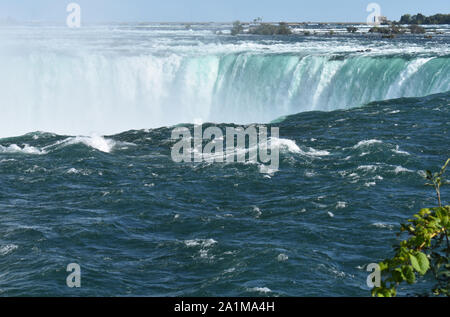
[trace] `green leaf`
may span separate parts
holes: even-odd
[[[402,268],[396,268],[392,273],[392,277],[394,278],[395,282],[400,283],[406,279],[401,269]]]
[[[403,273],[406,278],[406,279],[409,284],[413,284],[415,281],[415,275],[411,266],[405,266],[403,269]]]
[[[428,270],[429,270],[430,266],[429,260],[425,254],[421,252],[419,252],[415,255],[417,256],[411,255],[410,256],[411,263],[413,268],[422,275],[425,275]]]
[[[444,174],[447,167],[450,163],[450,159],[448,159],[444,166],[442,168],[440,174],[442,175]]]
[[[384,271],[384,270],[388,269],[389,265],[385,262],[381,262],[380,264],[379,262],[380,271]]]
[[[413,255],[410,255],[410,259],[412,267],[417,271],[420,272],[421,268],[419,264],[419,262],[417,258]]]

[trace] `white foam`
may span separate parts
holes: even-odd
[[[372,165],[362,165],[357,167],[358,170],[370,171],[374,171],[378,169],[378,166]]]
[[[65,173],[70,174],[77,174],[80,172],[75,168],[71,168]]]
[[[393,152],[401,155],[408,155],[408,156],[411,154],[405,151],[400,150],[398,145],[397,145],[395,150],[393,150]]]
[[[336,276],[342,278],[344,278],[348,275],[345,272],[337,270],[338,269],[330,269],[330,273],[331,272],[336,275]]]
[[[28,169],[25,170],[26,173],[36,173],[34,172],[39,171],[44,172],[48,170],[44,168],[37,165],[34,165]]]
[[[289,152],[294,153],[302,153],[302,151],[298,146],[294,140],[286,139],[282,138],[278,138],[272,137],[270,140],[271,143],[270,143],[272,147],[278,147],[281,149],[287,149]]]
[[[46,154],[46,152],[35,147],[25,144],[21,147],[16,144],[12,144],[6,147],[0,145],[0,153],[19,153],[26,154],[39,155]]]
[[[2,159],[1,161],[0,159],[0,163],[10,162],[17,161],[14,159]]]
[[[83,144],[87,146],[102,152],[109,153],[115,149],[120,148],[122,149],[127,148],[130,146],[135,146],[135,144],[126,142],[121,142],[98,135],[94,134],[90,136],[82,136],[70,137],[61,141],[56,142],[50,145],[43,148],[44,150],[48,150],[55,147],[72,145],[77,144]]]
[[[253,208],[253,212],[255,213],[255,217],[258,218],[262,215],[262,213],[259,207],[255,206]]]
[[[392,230],[394,226],[392,224],[380,223],[373,223],[372,226],[379,228],[386,228],[390,230]]]
[[[3,256],[7,255],[17,249],[18,249],[18,246],[13,244],[9,244],[0,247],[0,255]]]
[[[209,259],[211,259],[215,257],[213,256],[209,256],[208,251],[208,250],[203,249],[199,251],[200,258]]]
[[[359,142],[358,144],[353,147],[356,149],[362,147],[369,146],[375,144],[379,144],[384,143],[381,141],[376,139],[372,139],[370,140],[364,140]]]
[[[256,287],[248,289],[250,292],[269,293],[272,292],[271,289],[270,289],[266,287]]]
[[[394,171],[397,174],[408,172],[413,172],[412,170],[405,168],[401,166],[397,166]]]
[[[66,140],[67,145],[68,144],[79,144],[81,143],[98,150],[109,154],[116,144],[117,143],[113,140],[104,138],[104,137],[96,135],[93,136],[87,136],[89,137],[81,136],[73,137]]]
[[[348,204],[346,203],[348,202],[338,202],[336,206],[336,209],[341,209],[346,208]]]
[[[271,167],[263,164],[259,164],[258,169],[259,167],[259,171],[261,174],[265,174],[269,176],[273,176],[273,175],[280,170],[272,168]]]
[[[194,239],[192,240],[188,240],[184,241],[185,245],[188,247],[199,247],[197,246],[205,247],[209,247],[214,245],[217,244],[217,241],[213,239]]]
[[[313,171],[306,171],[305,174],[306,177],[311,178],[316,176],[317,174]]]
[[[91,174],[92,173],[88,170],[83,169],[79,170],[75,168],[69,168],[71,169],[67,170],[66,174],[72,174],[76,175],[80,174],[84,176],[87,176]]]
[[[304,150],[303,150],[298,146],[294,140],[287,139],[281,138],[271,138],[271,143],[273,146],[277,146],[281,149],[285,149],[292,153],[294,153],[306,156],[326,156],[330,155],[330,152],[323,150],[317,150],[313,148],[309,147]]]
[[[307,150],[306,155],[311,156],[327,156],[331,153],[325,150],[317,150],[313,148],[310,147],[308,151]]]

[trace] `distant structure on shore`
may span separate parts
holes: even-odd
[[[378,18],[380,23],[383,24],[389,24],[390,22],[387,17],[383,16],[379,16]]]

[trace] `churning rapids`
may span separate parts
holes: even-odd
[[[193,25],[189,31],[184,25],[167,24],[163,25],[116,25],[84,27],[78,30],[47,26],[0,27],[0,296],[63,296],[368,296],[366,265],[389,256],[398,225],[420,208],[435,204],[431,190],[423,185],[423,170],[439,168],[450,155],[450,63],[449,28],[445,26],[431,39],[408,34],[386,41],[375,35],[347,35],[343,26],[327,26],[335,29],[335,36],[326,36],[322,26],[308,26],[317,36],[227,36],[228,25]],[[214,122],[222,128],[236,124],[265,123],[280,128],[280,170],[268,173],[258,164],[224,163],[175,163],[171,158],[171,127],[180,123],[191,129],[195,121]],[[67,264],[79,263],[82,271],[80,290],[66,287]],[[442,194],[448,202],[450,191],[444,189]]]

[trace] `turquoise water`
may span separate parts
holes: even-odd
[[[413,35],[388,41],[361,35],[265,37],[214,35],[222,26],[198,26],[191,30],[173,26],[115,26],[86,28],[76,33],[52,26],[44,30],[31,27],[1,29],[3,44],[0,50],[1,75],[0,168],[0,296],[49,295],[124,296],[368,296],[366,265],[389,256],[400,224],[421,207],[436,204],[432,191],[424,185],[423,170],[439,168],[450,155],[449,41],[446,34],[427,40]],[[171,125],[182,123],[192,129],[192,122],[199,119],[224,128],[232,124],[269,123],[280,128],[280,169],[266,174],[259,164],[219,163],[174,163],[171,157]],[[72,290],[66,286],[66,265],[79,262],[82,270],[82,288]],[[445,189],[442,195],[447,202],[450,193]]]

